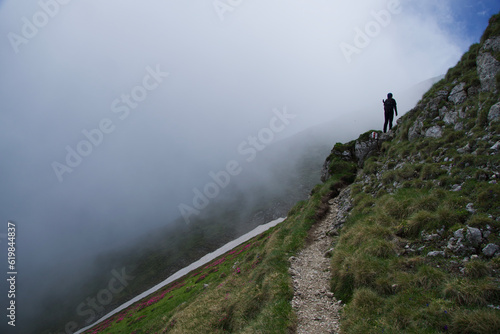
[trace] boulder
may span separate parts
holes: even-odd
[[[490,243],[485,247],[482,250],[483,255],[484,255],[487,257],[493,257],[496,253],[500,253],[500,248],[498,245]]]
[[[463,229],[458,229],[458,230],[454,232],[454,237],[457,239],[463,239],[464,237],[463,230],[465,229],[461,228]]]
[[[495,52],[499,52],[500,48],[500,37],[495,37],[486,41],[481,48],[476,61],[477,65],[477,69],[479,77],[481,84],[481,91],[486,92],[493,92],[497,90],[496,83],[496,76],[500,69],[500,62],[494,57],[490,51]]]
[[[410,128],[408,132],[408,140],[411,141],[412,141],[420,137],[423,127],[423,122],[419,119],[417,119]]]
[[[427,257],[445,257],[445,252],[443,251],[432,251],[427,254]]]
[[[500,102],[498,103],[497,103],[490,108],[488,115],[488,120],[490,123],[496,121],[500,121]]]
[[[466,235],[466,239],[470,244],[471,245],[476,248],[480,246],[482,242],[482,234],[480,230],[476,228],[470,227],[468,227],[467,230]]]
[[[428,129],[425,134],[425,137],[429,138],[441,138],[443,135],[443,129],[439,126],[436,125]]]
[[[454,103],[455,104],[462,104],[467,98],[467,94],[465,90],[466,83],[462,82],[454,87],[450,93],[449,97],[448,98],[449,101]]]
[[[456,124],[458,120],[458,113],[456,112],[446,112],[443,117],[443,121],[448,125],[452,124]]]
[[[358,140],[355,142],[355,146],[354,153],[359,165],[362,166],[364,161],[370,156],[377,152],[379,148],[379,141],[375,139],[371,139],[365,140]]]

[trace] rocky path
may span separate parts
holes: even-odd
[[[329,233],[336,224],[338,205],[336,200],[330,200],[330,210],[325,219],[315,225],[310,232],[308,237],[307,246],[295,257],[290,257],[290,273],[293,279],[294,295],[292,301],[292,305],[298,317],[297,334],[326,333],[338,333],[340,329],[339,318],[339,312],[342,308],[341,304],[330,291],[330,258],[324,255],[331,250],[333,240]]]

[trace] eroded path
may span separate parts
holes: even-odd
[[[298,319],[297,334],[339,333],[340,328],[340,318],[339,313],[342,308],[341,304],[330,291],[330,258],[324,255],[331,250],[333,238],[329,235],[333,226],[337,225],[335,221],[337,217],[338,204],[336,200],[329,201],[330,209],[326,217],[320,222],[313,227],[309,234],[307,246],[295,257],[290,257],[290,273],[293,280],[294,294],[292,305],[297,315]]]

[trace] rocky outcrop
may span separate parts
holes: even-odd
[[[496,79],[497,74],[500,70],[500,62],[494,57],[492,53],[500,52],[500,37],[495,37],[486,41],[481,48],[477,58],[477,69],[479,77],[481,84],[481,91],[486,92],[493,92],[497,90]]]
[[[443,130],[440,126],[436,125],[428,129],[425,134],[425,137],[430,138],[441,138],[443,135]]]
[[[421,119],[417,119],[410,128],[408,132],[408,140],[412,141],[420,137],[423,129],[423,122]]]
[[[497,103],[490,108],[488,115],[488,120],[491,124],[491,122],[500,121],[500,102],[498,103]]]
[[[463,82],[454,87],[450,93],[449,97],[448,95],[448,100],[456,105],[458,104],[462,104],[467,98],[467,94],[465,91],[466,84],[467,83]]]

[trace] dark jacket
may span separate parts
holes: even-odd
[[[397,105],[396,100],[392,98],[389,98],[382,102],[384,102],[384,109],[386,113],[390,113],[394,111],[396,112],[396,116],[397,114]]]

